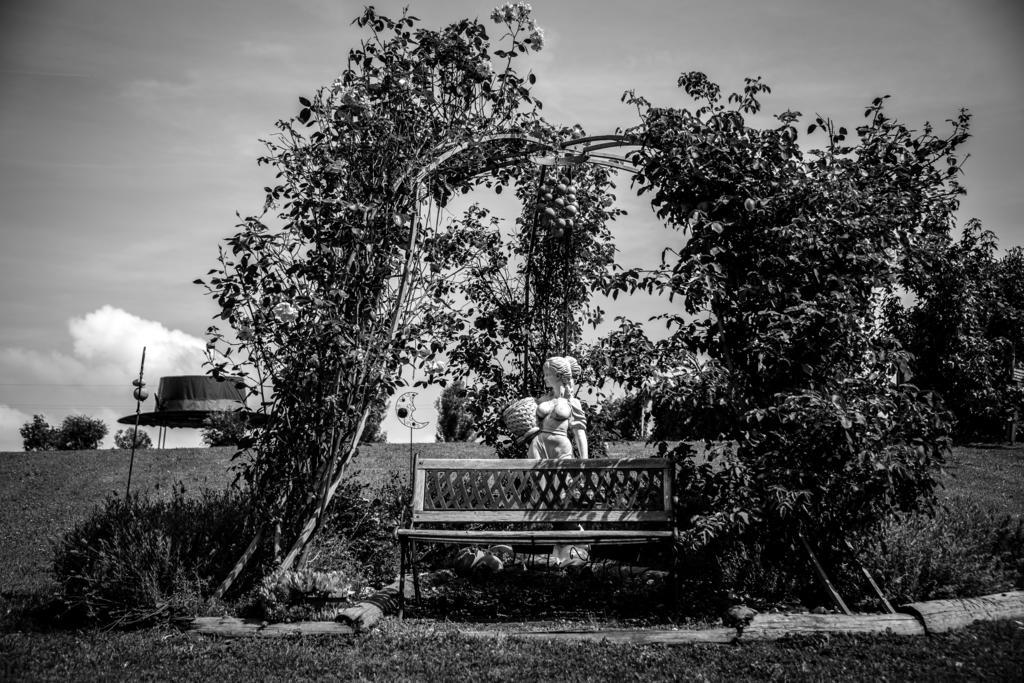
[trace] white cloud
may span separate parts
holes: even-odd
[[[22,439],[19,431],[20,427],[30,420],[31,416],[19,410],[0,404],[0,452],[15,451],[22,451]]]
[[[143,346],[147,347],[147,362],[153,372],[159,370],[161,374],[195,374],[200,372],[204,356],[205,342],[201,339],[178,330],[169,330],[160,323],[144,319],[117,308],[107,305],[81,318],[72,318],[68,325],[74,345],[74,355],[93,368],[114,369],[123,376],[124,369],[132,367],[133,361],[137,363]]]
[[[135,403],[131,396],[131,381],[138,376],[142,348],[146,348],[145,377],[153,394],[162,376],[204,374],[205,341],[179,330],[169,329],[157,321],[147,320],[115,307],[106,305],[81,317],[72,318],[68,323],[72,352],[68,354],[53,350],[10,347],[0,349],[0,450],[21,450],[21,440],[17,429],[37,413],[43,414],[51,424],[57,424],[68,414],[85,414],[102,419],[108,424],[109,434],[103,446],[111,445],[114,432],[120,427],[115,420],[134,411]],[[199,433],[194,430],[170,430],[167,445],[199,445]],[[152,399],[142,410],[152,410]]]

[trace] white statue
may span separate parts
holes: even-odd
[[[513,403],[504,413],[505,424],[523,441],[529,441],[528,459],[557,459],[573,457],[573,440],[581,458],[588,458],[588,443],[586,433],[586,420],[581,403],[573,394],[575,381],[581,375],[581,368],[573,357],[551,357],[546,360],[543,367],[544,382],[550,391],[536,399],[526,398]]]

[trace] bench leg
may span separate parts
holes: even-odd
[[[400,571],[398,589],[398,617],[400,620],[404,618],[405,594],[405,578],[407,555],[407,542],[405,538],[400,537]]]
[[[413,577],[415,601],[416,600],[418,604],[421,600],[418,567],[415,556],[416,550],[415,542],[410,542],[410,561]]]
[[[678,550],[674,539],[669,541],[670,545],[670,552],[669,591],[670,606],[673,609],[677,607],[679,602],[678,581]]]

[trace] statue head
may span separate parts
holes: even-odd
[[[580,377],[582,373],[581,367],[576,359],[570,356],[561,357],[555,356],[547,359],[544,364],[543,370],[546,381],[549,375],[565,386],[571,388]]]

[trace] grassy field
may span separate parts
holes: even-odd
[[[1019,681],[1024,667],[1024,630],[1011,622],[978,625],[965,630],[926,638],[883,636],[793,638],[775,642],[752,642],[739,645],[639,646],[598,643],[583,644],[466,638],[448,624],[391,621],[367,635],[349,638],[327,637],[221,640],[188,635],[162,628],[138,631],[41,634],[0,634],[0,680],[214,680],[218,681],[301,680],[433,681],[437,680],[598,681],[722,680],[735,681],[796,680],[916,680],[925,681],[964,680]]]
[[[875,637],[802,639],[776,643],[750,643],[734,649],[717,646],[678,647],[535,643],[465,639],[446,623],[412,621],[401,624],[392,622],[369,635],[351,639],[327,639],[222,641],[206,640],[161,627],[126,633],[72,632],[0,633],[0,679],[50,680],[115,678],[160,679],[318,678],[328,676],[374,680],[422,680],[475,675],[532,680],[638,677],[657,679],[759,679],[890,678],[928,680],[966,677],[1019,680],[1024,669],[1024,628],[1011,622],[978,626],[963,632],[925,639]],[[27,594],[50,591],[51,541],[84,517],[110,493],[124,494],[129,458],[124,450],[50,453],[0,453],[0,536],[6,556],[0,564],[0,610],[9,611]],[[948,465],[943,496],[966,496],[1006,514],[1024,517],[1024,447],[975,447],[956,449]],[[180,481],[188,490],[229,484],[232,449],[143,450],[136,457],[132,488],[163,496]],[[408,447],[394,444],[364,447],[354,466],[358,477],[372,484],[408,469]],[[425,457],[488,457],[488,450],[468,444],[421,444],[414,450]],[[642,444],[615,444],[611,456],[645,454]]]
[[[24,590],[40,584],[49,574],[52,541],[91,511],[109,494],[123,495],[127,481],[128,452],[118,450],[41,453],[0,453],[0,547],[19,549],[0,564],[0,591]],[[1024,447],[993,447],[956,448],[948,464],[942,497],[962,495],[1006,514],[1024,517]],[[188,489],[219,488],[234,480],[230,470],[233,448],[144,450],[136,453],[132,490],[163,496],[179,481]],[[409,447],[395,444],[365,445],[352,467],[356,476],[372,485],[388,479],[395,470],[407,476]],[[491,457],[491,450],[472,444],[416,444],[413,450],[423,457],[440,458]],[[611,443],[609,456],[653,454],[653,450],[640,443]]]

